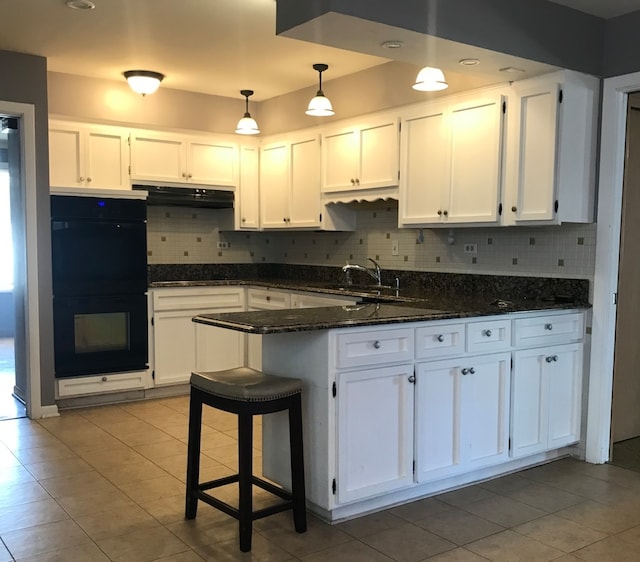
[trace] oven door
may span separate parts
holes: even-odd
[[[54,326],[55,374],[56,378],[136,370],[148,369],[148,342],[147,299],[146,295],[133,295],[115,296],[89,297],[54,297]]]

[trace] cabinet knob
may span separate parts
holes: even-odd
[[[357,186],[358,184],[359,186],[360,182],[359,177],[358,179],[357,177],[355,181]]]
[[[188,179],[192,178],[192,174],[190,173],[188,173],[187,176]]]
[[[242,223],[245,223],[246,222],[246,218],[244,217],[242,217],[241,220]]]
[[[516,206],[512,206],[511,209],[512,212],[516,212],[517,211],[517,207]]]
[[[468,368],[463,368],[461,371],[462,375],[466,375],[470,372]]]
[[[416,380],[416,377],[413,375],[412,375],[408,377],[408,381],[412,384],[415,384]]]
[[[108,380],[106,376],[103,376],[101,379],[102,382],[107,382],[107,380]]]
[[[485,331],[483,332],[486,337],[491,337],[492,335],[492,331],[488,329],[487,330],[483,330]]]
[[[283,222],[287,223],[285,222],[287,222],[287,218],[285,216],[283,219]]]
[[[553,356],[546,356],[546,358],[545,359],[547,363],[551,363],[553,360]]]
[[[444,216],[448,216],[448,211],[446,210],[443,211]]]
[[[353,178],[351,178],[350,181],[352,185],[355,185],[356,180]]]
[[[271,296],[269,295],[267,296],[266,297],[266,301],[269,301],[267,302],[271,301]]]
[[[184,172],[182,172],[181,176],[184,178],[188,177],[186,176],[188,175]]]
[[[553,327],[551,323],[546,323],[544,327],[545,330],[550,331],[554,328]]]
[[[85,177],[81,176],[79,178],[79,182],[83,182],[85,181]]]
[[[556,355],[553,356],[553,361],[556,362],[558,361],[558,356]]]
[[[436,340],[441,343],[444,341],[444,336],[441,334],[440,334],[436,336]]]
[[[381,346],[381,345],[380,341],[376,340],[375,342],[374,340],[373,346],[375,349],[379,349]]]
[[[92,179],[91,177],[87,177],[87,180],[86,180],[89,184],[92,180]]]
[[[474,373],[475,375],[475,370],[472,366],[469,370],[469,373],[473,375]]]
[[[442,216],[442,210],[438,210],[437,212],[438,216]]]

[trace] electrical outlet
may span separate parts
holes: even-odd
[[[397,239],[393,239],[395,240],[392,240],[391,253],[392,256],[398,256],[399,254],[399,242]]]
[[[217,248],[220,249],[228,249],[229,247],[229,242],[218,241],[217,244]]]
[[[477,254],[477,244],[473,243],[465,243],[464,246],[464,253],[469,254]]]

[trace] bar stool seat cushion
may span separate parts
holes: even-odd
[[[208,372],[193,372],[190,381],[192,386],[213,395],[229,399],[247,402],[258,402],[274,400],[291,396],[302,391],[302,380],[265,374],[260,371],[246,367],[240,367],[222,371]]]

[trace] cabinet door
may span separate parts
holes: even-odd
[[[192,321],[192,317],[197,313],[192,310],[185,311],[154,312],[154,350],[155,382],[156,386],[189,382],[191,373],[196,367],[195,325]]]
[[[337,191],[351,190],[356,188],[357,171],[358,131],[354,129],[348,129],[324,134],[322,138],[322,191],[328,192]]]
[[[496,223],[498,219],[498,208],[501,189],[501,173],[503,129],[503,99],[501,95],[493,94],[454,106],[451,110],[450,121],[451,146],[450,183],[449,198],[446,208],[448,223]]]
[[[112,128],[89,128],[86,134],[86,157],[85,155],[87,185],[96,188],[123,189],[131,189],[128,170],[129,166],[129,157],[128,132]]]
[[[289,211],[289,143],[283,142],[263,147],[261,151],[260,170],[260,202],[261,224],[262,228],[284,228],[288,227]]]
[[[580,441],[582,382],[583,344],[570,344],[549,348],[547,357],[553,359],[548,363],[549,389],[549,397],[548,448],[553,449]]]
[[[290,212],[288,224],[290,227],[305,228],[318,228],[320,224],[320,164],[319,137],[315,136],[293,141],[290,146],[290,163],[291,171],[290,196]]]
[[[200,371],[212,371],[230,369],[245,365],[245,348],[246,334],[233,330],[197,324],[195,330],[195,351],[196,355],[195,368]],[[239,312],[243,309],[216,309],[215,313],[228,312]]]
[[[338,457],[337,502],[343,503],[374,496],[410,485],[413,479],[412,469],[413,451],[413,400],[414,386],[409,379],[413,374],[413,365],[400,366],[339,373],[338,378],[337,402],[338,414],[337,425]]]
[[[233,143],[217,141],[209,139],[188,139],[186,143],[187,157],[187,180],[191,183],[199,185],[207,185],[229,187],[235,187],[238,183],[237,177],[238,161],[238,146]]]
[[[429,223],[437,223],[443,220],[443,211],[449,187],[449,161],[447,121],[444,104],[430,104],[425,110],[405,117],[402,122],[399,222],[400,226],[408,226]]]
[[[385,119],[361,126],[359,133],[359,151],[358,155],[359,165],[356,180],[356,187],[362,189],[394,186],[398,185],[399,159],[399,132],[398,119]]]
[[[461,441],[463,445],[462,458],[466,469],[471,470],[499,463],[508,460],[510,380],[510,352],[490,355],[467,358],[461,372],[463,380],[462,385],[461,427],[462,431]]]
[[[259,146],[242,146],[240,149],[240,180],[236,200],[238,205],[237,216],[237,227],[241,229],[258,229],[260,225],[259,208]]]
[[[261,289],[249,289],[247,295],[247,311],[287,309],[291,306],[291,300],[288,292],[276,291]],[[258,334],[247,334],[247,365],[252,368],[261,370],[262,366],[262,335]]]
[[[156,133],[149,131],[134,131],[131,135],[131,176],[132,180],[179,182],[183,183],[187,181],[186,150],[184,139],[166,134]]]
[[[85,175],[82,149],[82,134],[80,130],[68,124],[50,124],[49,135],[49,141],[50,185],[57,187],[72,187],[85,185]]]
[[[515,153],[511,162],[512,170],[509,179],[513,184],[515,203],[506,211],[514,215],[515,221],[538,221],[555,222],[557,133],[558,119],[559,84],[556,80],[541,79],[529,82],[524,86],[515,85],[516,92],[515,137]]]

